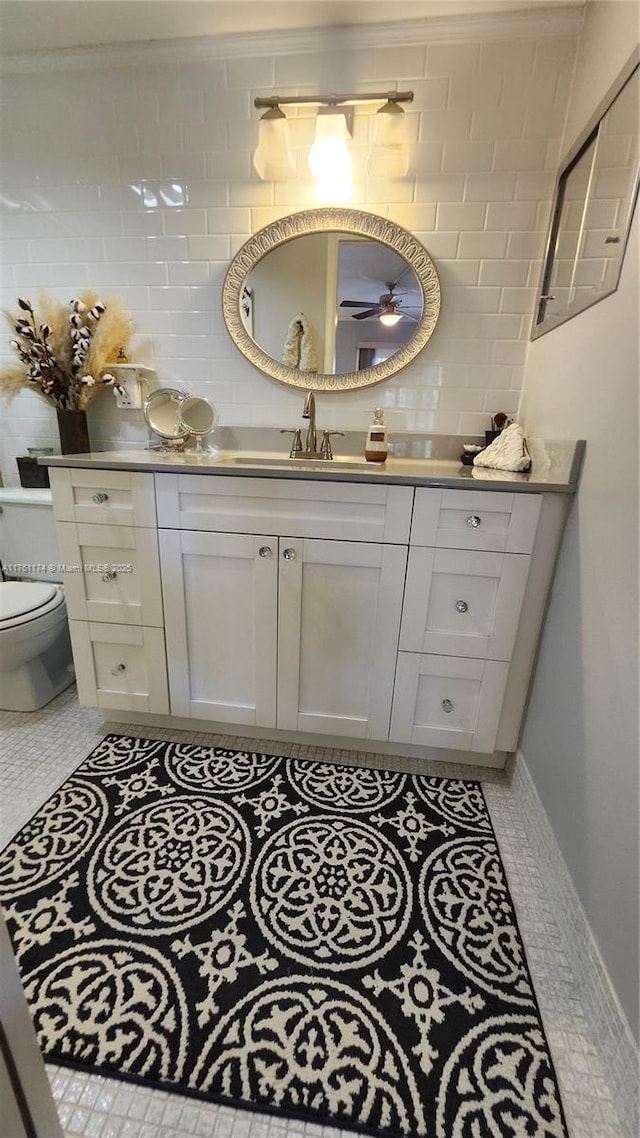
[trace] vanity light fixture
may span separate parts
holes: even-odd
[[[318,194],[326,201],[342,201],[348,196],[351,168],[348,142],[352,135],[353,107],[360,104],[383,102],[376,116],[374,150],[369,160],[368,173],[388,177],[403,177],[408,171],[409,155],[404,136],[405,115],[400,104],[414,101],[413,91],[389,91],[364,94],[289,96],[259,96],[254,99],[255,108],[266,108],[266,113],[261,117],[259,144],[254,157],[254,166],[261,179],[276,181],[291,177],[295,171],[290,144],[279,142],[280,158],[270,159],[272,140],[276,135],[282,141],[287,125],[282,106],[314,105],[319,107],[316,123],[315,139],[309,154],[309,165],[318,185]]]
[[[390,98],[377,112],[375,118],[374,146],[368,161],[368,171],[370,175],[392,178],[405,177],[409,168],[409,151],[406,139],[406,119],[404,110],[397,101]]]
[[[337,203],[348,200],[351,180],[352,163],[347,141],[352,137],[352,126],[353,112],[339,106],[320,106],[316,121],[315,140],[309,152],[308,163],[316,181],[318,199],[325,203]]]
[[[275,103],[269,107],[261,117],[259,127],[259,142],[253,158],[253,165],[260,178],[270,181],[286,181],[296,176],[296,168],[292,151],[288,121],[279,105]]]

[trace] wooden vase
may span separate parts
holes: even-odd
[[[65,455],[73,454],[90,453],[90,444],[86,414],[85,410],[69,410],[57,409],[57,417],[61,447],[61,453]]]

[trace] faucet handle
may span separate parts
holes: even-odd
[[[292,433],[293,438],[289,456],[291,458],[297,457],[303,451],[301,436],[301,428],[285,428],[280,430],[280,433]]]
[[[333,454],[331,440],[331,436],[336,435],[344,437],[344,432],[339,431],[323,430],[323,435],[321,447],[321,453],[327,461],[333,459]]]

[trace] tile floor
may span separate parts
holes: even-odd
[[[603,1070],[596,1040],[585,1014],[579,985],[570,966],[565,936],[553,918],[547,882],[534,858],[518,805],[505,775],[484,769],[480,774],[505,865],[546,1030],[558,1076],[571,1138],[625,1138]],[[48,1072],[66,1138],[350,1138],[354,1132],[238,1110],[48,1065]],[[0,712],[2,759],[2,795],[0,842],[3,846],[88,754],[105,731],[231,746],[242,746],[241,740],[144,728],[104,725],[100,713],[79,707],[73,686],[45,709],[29,714]],[[416,761],[307,747],[251,740],[246,745],[269,752],[417,771]],[[429,774],[475,777],[470,768],[430,763]]]

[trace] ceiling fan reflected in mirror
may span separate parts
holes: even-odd
[[[361,320],[377,316],[382,323],[388,326],[393,326],[402,319],[418,322],[420,316],[412,315],[411,308],[419,313],[422,306],[414,305],[405,305],[401,297],[409,294],[395,291],[399,281],[394,282],[385,282],[386,292],[380,295],[377,303],[367,300],[346,299],[340,302],[340,308],[363,308],[364,311],[352,314],[352,319]]]

